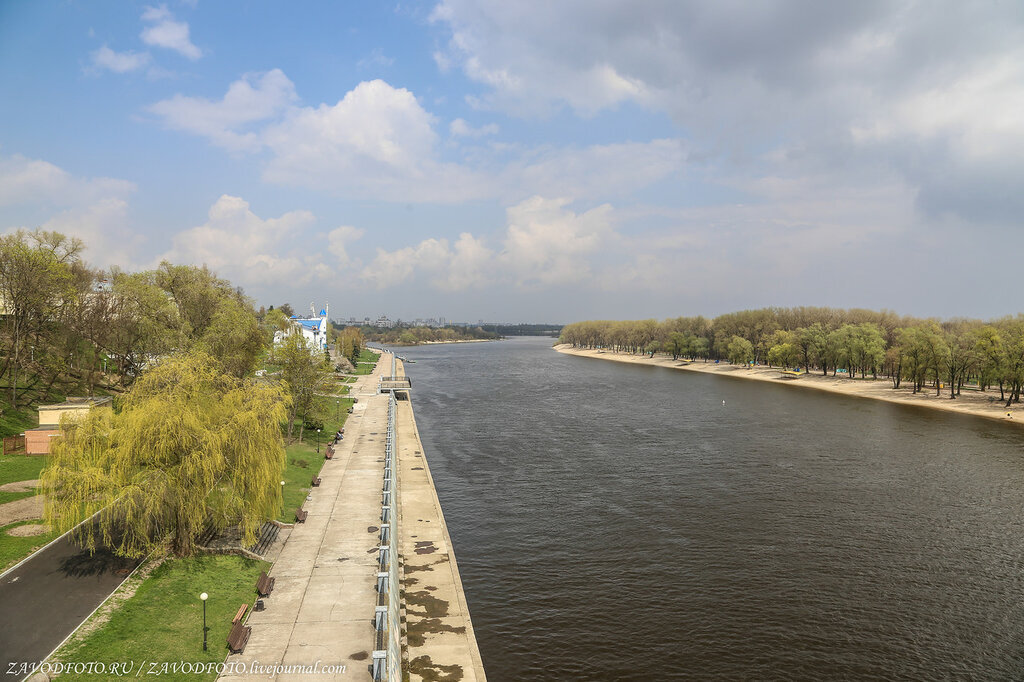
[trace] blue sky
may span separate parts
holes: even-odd
[[[330,302],[333,315],[539,321],[705,315],[774,304],[885,308],[916,315],[991,317],[1020,312],[1018,255],[1024,247],[1024,12],[1015,4],[955,2],[772,3],[578,0],[379,2],[96,2],[0,0],[0,231],[43,227],[81,236],[95,266],[142,270],[165,260],[209,265],[264,304]]]

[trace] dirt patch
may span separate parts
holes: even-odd
[[[415,551],[416,554],[421,555],[433,553],[437,551],[437,548],[432,541],[417,541]]]
[[[407,564],[403,567],[403,571],[407,574],[422,571],[434,571],[433,566],[449,561],[447,555],[441,555],[438,561],[429,564],[419,565]]]
[[[368,652],[362,651],[350,655],[348,659],[359,661],[366,660],[368,657]]]
[[[39,479],[33,479],[29,480],[13,482],[0,485],[0,491],[5,492],[25,492],[34,490],[39,484]]]
[[[18,537],[24,537],[42,535],[50,532],[50,526],[47,524],[28,524],[11,528],[6,531],[7,535]]]
[[[456,665],[446,665],[434,664],[429,656],[420,656],[409,661],[409,672],[418,675],[426,682],[457,682],[462,679],[464,674],[462,666]]]
[[[41,495],[35,496],[0,504],[0,527],[20,521],[34,520],[43,518],[45,498]]]

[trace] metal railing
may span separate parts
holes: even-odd
[[[400,603],[400,588],[398,576],[397,480],[395,456],[397,404],[394,393],[390,393],[388,407],[388,423],[386,435],[379,553],[379,570],[377,576],[378,597],[374,617],[376,640],[372,666],[374,682],[401,682]]]

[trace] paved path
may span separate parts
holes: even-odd
[[[22,675],[6,675],[11,662],[39,662],[50,653],[93,612],[123,581],[137,565],[137,561],[116,558],[106,551],[98,551],[92,556],[72,544],[66,535],[0,579],[0,680],[18,680]]]
[[[228,663],[246,664],[220,677],[233,682],[316,680],[320,682],[371,680],[370,668],[375,636],[373,620],[377,596],[375,588],[377,572],[381,497],[388,397],[375,394],[381,368],[390,368],[390,356],[384,355],[373,374],[360,377],[349,394],[359,400],[346,424],[345,439],[336,447],[334,458],[324,462],[321,484],[304,504],[309,517],[292,531],[270,574],[277,579],[273,594],[265,600],[267,610],[250,614],[248,622],[252,632],[244,654],[229,656]],[[345,666],[344,672],[322,674],[252,672],[252,665],[312,666],[319,662],[321,671],[326,666]]]

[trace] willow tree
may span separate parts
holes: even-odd
[[[277,514],[281,504],[280,478],[286,462],[280,426],[286,416],[287,397],[281,387],[232,377],[209,355],[196,352],[165,360],[144,374],[121,399],[118,410],[96,409],[81,421],[62,423],[62,436],[53,443],[50,466],[41,474],[48,522],[63,533],[95,514],[97,523],[83,523],[77,532],[86,548],[95,549],[99,543],[126,557],[142,557],[167,538],[174,554],[182,556],[192,553],[196,538],[210,522],[220,528],[237,524],[245,544],[254,543],[261,523]]]

